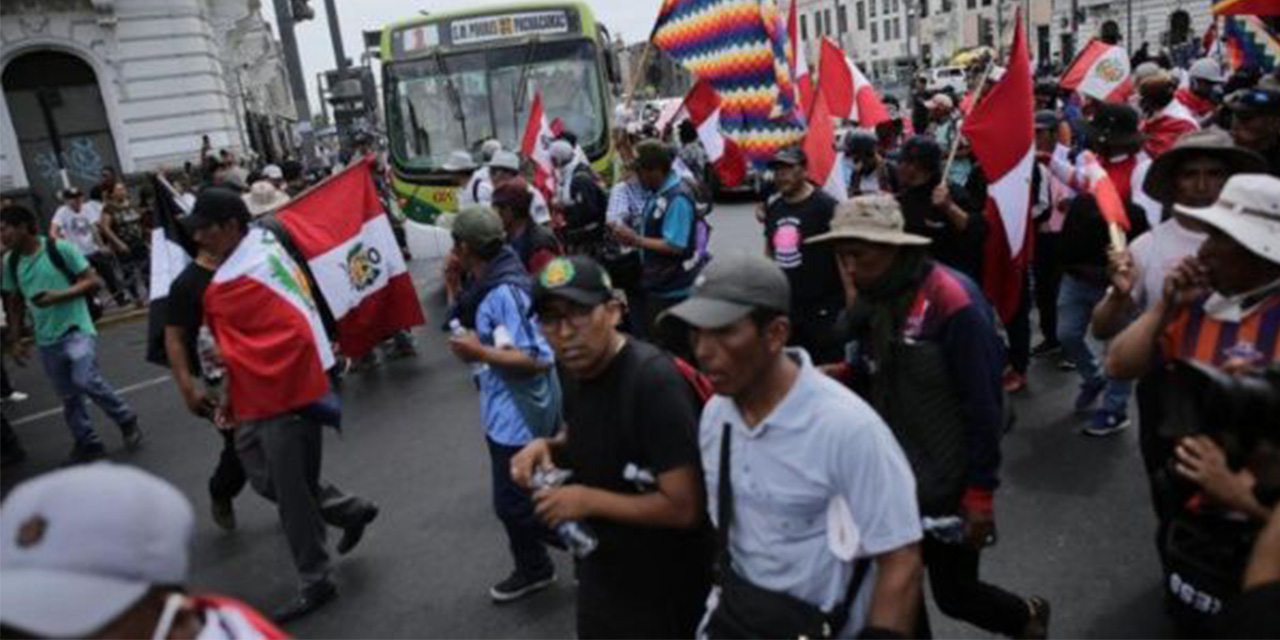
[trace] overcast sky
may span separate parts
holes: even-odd
[[[419,11],[439,11],[507,4],[508,0],[442,0],[420,1],[390,0],[337,0],[336,4],[346,55],[358,64],[363,47],[362,31],[384,28],[389,23],[412,17]],[[310,0],[316,15],[315,19],[298,23],[295,31],[313,113],[318,113],[318,97],[316,91],[316,74],[336,67],[323,0]],[[662,0],[587,0],[597,17],[613,34],[620,34],[626,42],[638,42],[648,37]],[[275,27],[275,18],[273,0],[261,0],[264,17]]]

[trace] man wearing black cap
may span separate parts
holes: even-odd
[[[776,191],[765,202],[764,228],[767,253],[787,276],[792,294],[792,344],[804,348],[817,363],[824,364],[839,359],[839,345],[833,335],[832,327],[844,303],[843,295],[834,259],[828,248],[807,246],[804,240],[827,232],[836,204],[835,199],[821,189],[816,188],[807,178],[807,156],[799,147],[788,147],[779,151],[770,162]]]
[[[900,187],[897,197],[906,221],[906,231],[928,237],[931,241],[931,253],[937,260],[961,271],[975,280],[980,280],[984,226],[980,210],[970,210],[965,191],[950,183],[944,184],[942,178],[943,150],[936,141],[924,136],[914,136],[902,146],[898,167],[898,179]]]
[[[819,637],[851,637],[865,629],[870,637],[909,636],[913,631],[921,584],[920,527],[911,468],[888,427],[864,401],[817,369],[803,349],[786,349],[791,324],[787,316],[791,301],[788,282],[780,268],[763,257],[739,253],[721,257],[710,264],[687,301],[669,310],[667,320],[688,329],[695,353],[716,394],[705,407],[700,422],[701,456],[706,479],[709,513],[718,526],[719,590],[711,602],[706,627],[709,637]],[[774,624],[769,607],[758,606],[759,598],[740,598],[759,589],[770,592],[769,602],[786,601],[786,611],[807,610],[823,622],[811,628]]]
[[[1260,154],[1267,160],[1271,175],[1280,176],[1280,90],[1273,86],[1261,86],[1253,88],[1242,89],[1231,94],[1225,102],[1231,113],[1231,134],[1236,144]]]
[[[538,513],[552,528],[567,520],[584,521],[600,545],[578,563],[577,630],[579,637],[693,637],[702,611],[710,580],[710,540],[705,524],[703,487],[697,439],[700,399],[668,353],[617,331],[624,311],[603,268],[585,255],[553,259],[534,282],[534,299],[539,321],[565,375],[563,415],[568,428],[553,439],[535,439],[512,460],[512,477],[528,488],[535,469],[556,467],[573,470],[575,485],[539,491],[535,496]]]
[[[378,515],[378,508],[371,502],[343,492],[320,478],[323,439],[318,415],[308,407],[280,415],[243,421],[234,425],[237,454],[254,489],[277,506],[281,524],[302,583],[299,595],[274,613],[276,622],[285,623],[310,613],[337,597],[336,588],[330,578],[330,560],[326,545],[327,525],[344,529],[336,550],[345,556],[360,541],[368,524]],[[201,193],[192,212],[182,220],[202,253],[201,262],[213,268],[213,278],[217,278],[217,269],[251,236],[249,223],[251,216],[238,191],[210,186]],[[190,335],[196,313],[193,307],[205,299],[196,273],[169,304],[169,313],[188,330],[179,335],[166,326],[166,352],[180,363],[189,365]],[[213,332],[217,349],[228,354],[226,344],[217,344],[218,336],[237,333],[253,337],[268,333],[277,341],[284,332],[301,330],[295,317],[272,319],[268,310],[257,311],[250,317],[221,310],[216,321],[226,325]],[[235,417],[228,415],[230,404],[193,389],[188,376],[186,384],[180,387],[189,409],[198,416],[210,418],[221,427]],[[212,308],[204,307],[198,313],[209,326],[214,327]],[[226,362],[229,387],[235,384],[236,369],[230,361]],[[289,340],[312,340],[310,335],[291,334]],[[280,379],[302,374],[295,371],[281,371]],[[171,334],[176,348],[170,350]]]

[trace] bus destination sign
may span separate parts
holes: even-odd
[[[564,11],[541,11],[491,16],[453,21],[449,26],[452,45],[467,45],[502,39],[537,35],[569,33],[570,29],[570,22],[568,13]]]

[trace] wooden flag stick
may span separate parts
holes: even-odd
[[[639,65],[634,68],[623,99],[624,109],[629,111],[637,85],[641,76],[645,74],[651,50],[653,46],[651,39],[646,41],[642,51]]]

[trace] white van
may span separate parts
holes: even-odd
[[[967,83],[966,68],[962,66],[935,67],[926,72],[926,87],[931,92],[940,91],[947,87],[951,87],[958,95],[964,94],[968,87]]]

